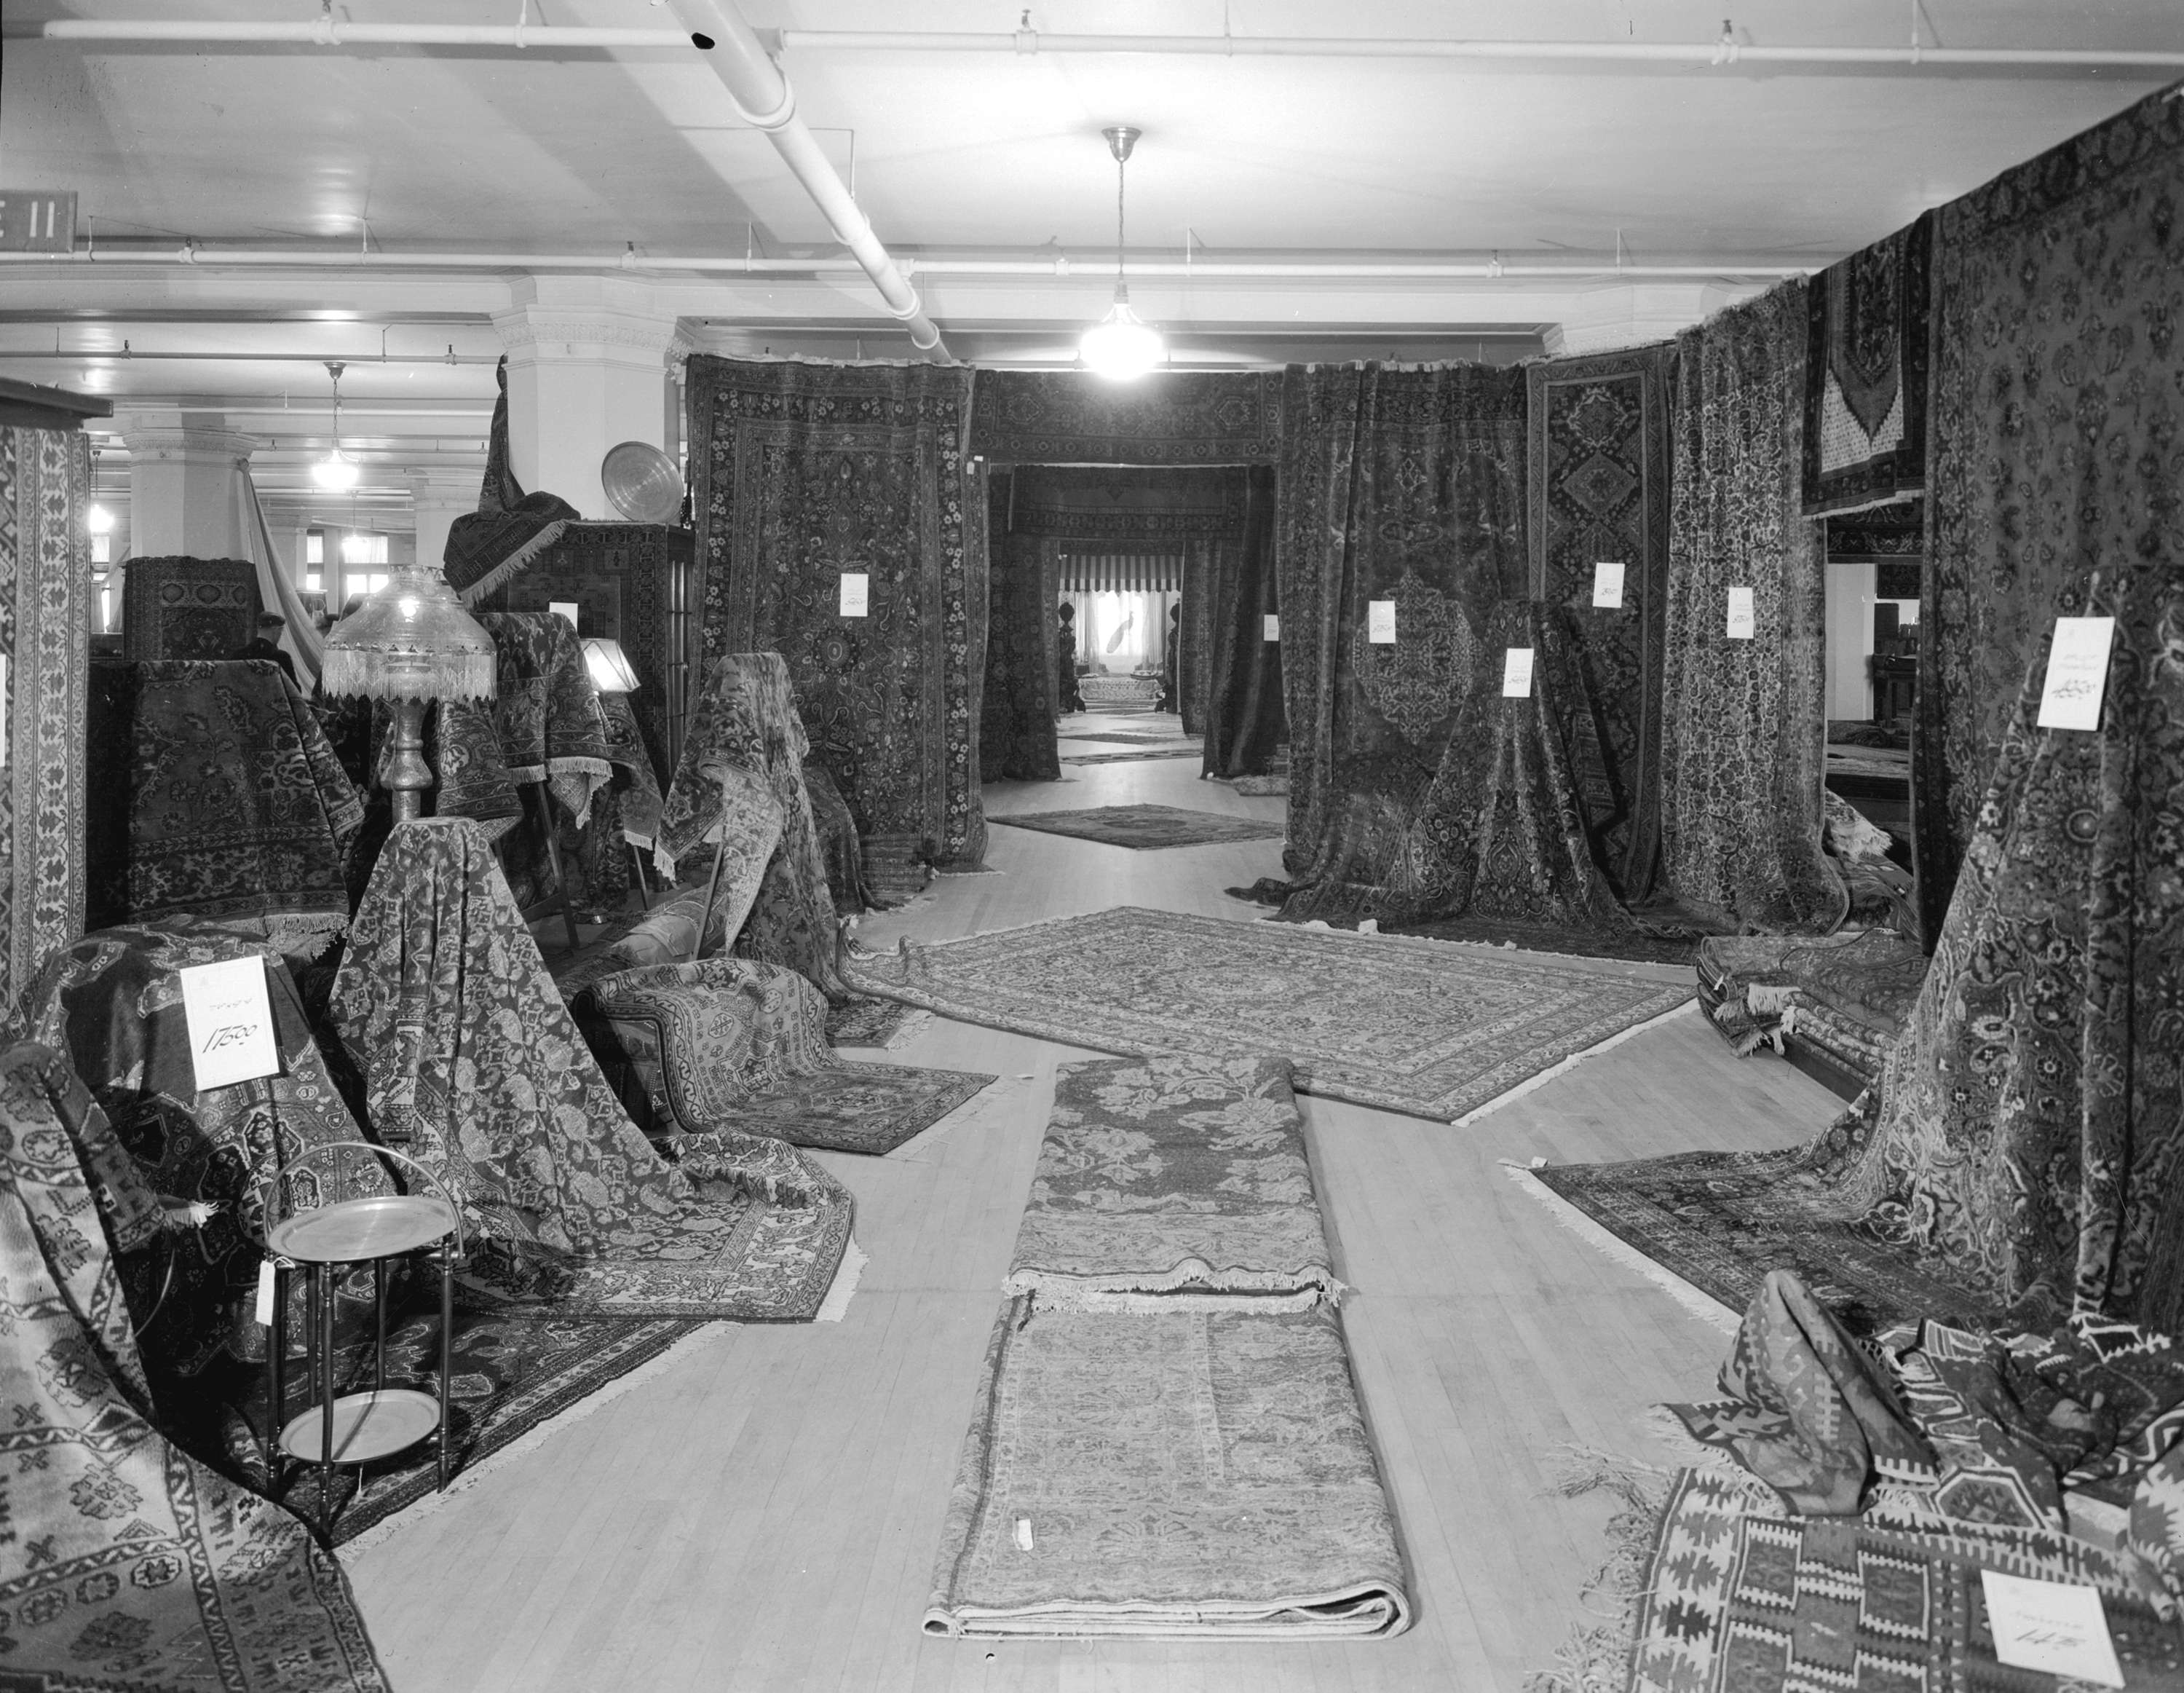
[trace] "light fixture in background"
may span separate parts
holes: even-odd
[[[326,457],[312,464],[313,482],[322,489],[337,492],[354,489],[359,478],[359,467],[341,448],[339,382],[346,364],[339,361],[326,361],[333,388],[333,444]]]
[[[361,564],[382,562],[371,556],[377,550],[372,543],[371,538],[361,533],[352,531],[343,535],[339,550],[343,562],[348,564]]]
[[[1117,165],[1117,275],[1113,303],[1106,316],[1083,333],[1078,349],[1083,364],[1096,375],[1112,380],[1130,380],[1145,375],[1167,358],[1166,339],[1156,328],[1142,321],[1130,308],[1124,270],[1125,192],[1127,163],[1142,131],[1129,126],[1115,126],[1102,131]]]
[[[587,637],[581,640],[588,668],[596,689],[602,694],[628,694],[637,690],[640,684],[632,667],[616,640],[609,638]]]
[[[92,454],[92,469],[91,489],[92,498],[86,514],[86,529],[92,536],[110,535],[115,526],[115,518],[112,510],[98,501],[100,453],[94,449]]]

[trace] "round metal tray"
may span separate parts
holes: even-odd
[[[401,1451],[432,1433],[439,1423],[438,1402],[433,1395],[406,1388],[338,1396],[333,1405],[333,1462],[365,1463]],[[320,1461],[324,1428],[324,1406],[316,1403],[289,1420],[282,1428],[279,1445],[292,1457],[315,1463]]]
[[[268,1244],[274,1254],[302,1262],[320,1263],[358,1262],[408,1252],[436,1243],[455,1229],[455,1215],[446,1201],[426,1195],[383,1195],[343,1201],[296,1214],[268,1231]]]
[[[682,473],[675,461],[658,447],[633,439],[616,444],[604,456],[600,473],[603,489],[617,511],[630,522],[660,524],[672,523],[679,514],[684,494]]]

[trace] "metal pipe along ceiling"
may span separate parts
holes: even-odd
[[[763,131],[879,293],[887,312],[905,325],[914,347],[948,357],[939,329],[924,310],[920,297],[876,235],[863,213],[797,112],[794,90],[732,0],[673,0],[672,7],[745,121]]]

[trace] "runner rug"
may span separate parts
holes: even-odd
[[[1170,1312],[1039,1311],[1023,1296],[1004,1305],[993,1332],[977,1404],[951,1495],[924,1631],[932,1635],[1117,1635],[1303,1640],[1392,1635],[1411,1620],[1401,1560],[1334,1308],[1266,1315],[1191,1307]]]
[[[1202,757],[1201,748],[1194,746],[1160,747],[1119,752],[1084,754],[1064,755],[1058,761],[1064,764],[1100,764],[1148,759],[1188,757],[1197,758]]]
[[[1139,850],[1194,846],[1282,837],[1284,824],[1269,819],[1229,816],[1153,803],[990,816],[990,823],[1070,836]]]
[[[1690,1001],[1691,976],[1656,966],[1519,958],[1421,940],[1224,919],[1124,907],[924,947],[905,941],[896,953],[855,958],[849,968],[857,989],[932,1009],[947,1016],[1108,1053],[1282,1056],[1292,1060],[1296,1089],[1445,1121],[1472,1115],[1561,1064]]]

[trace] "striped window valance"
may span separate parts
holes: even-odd
[[[1062,553],[1060,561],[1060,589],[1065,592],[1156,592],[1182,590],[1184,559],[1181,553]]]

